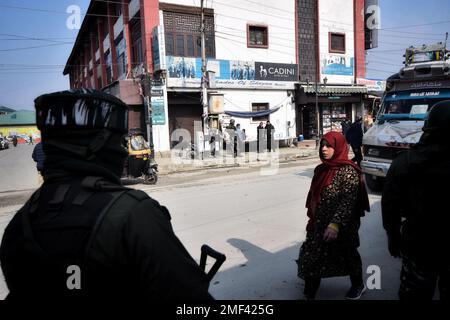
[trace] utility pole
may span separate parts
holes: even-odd
[[[201,83],[202,87],[202,98],[203,116],[203,132],[206,137],[207,131],[207,126],[208,108],[207,85],[206,61],[206,55],[205,32],[205,24],[204,9],[203,5],[204,1],[201,0],[201,37],[201,42],[202,64],[202,79]]]
[[[146,72],[145,79],[145,89],[144,104],[147,116],[146,118],[147,130],[147,137],[149,145],[150,151],[151,149],[150,155],[150,159],[154,159],[154,153],[153,130],[153,118],[151,102],[152,82],[152,77],[147,73]]]
[[[318,147],[320,138],[320,114],[318,100],[318,82],[316,78],[315,85],[315,109],[316,113],[317,129],[316,148]]]

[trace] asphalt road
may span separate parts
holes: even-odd
[[[6,191],[10,191],[30,189],[34,189],[38,187],[38,175],[35,162],[32,160],[31,156],[33,151],[34,145],[20,144],[16,147],[11,144],[9,149],[4,150],[0,150],[0,195]]]
[[[227,260],[211,283],[210,290],[217,299],[281,299],[292,300],[302,298],[303,281],[296,277],[296,261],[301,243],[305,239],[306,212],[304,205],[315,162],[300,161],[295,163],[283,164],[275,175],[262,175],[260,170],[243,168],[223,169],[163,176],[156,186],[136,186],[145,190],[154,198],[169,208],[175,232],[195,259],[199,260],[201,245],[205,243],[226,254]],[[380,204],[380,194],[370,194],[371,210],[362,221],[360,232],[361,240],[360,252],[363,259],[364,272],[370,266],[379,266],[381,289],[368,290],[363,299],[396,299],[399,282],[400,261],[389,257],[386,246],[386,237],[381,225]],[[317,299],[342,299],[349,287],[350,283],[347,277],[323,280]],[[0,237],[7,223],[18,206],[0,207]],[[0,299],[7,293],[4,283],[0,282]],[[365,273],[364,278],[368,280],[372,273]]]

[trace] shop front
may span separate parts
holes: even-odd
[[[297,93],[298,101],[296,109],[297,127],[297,136],[301,134],[307,139],[313,139],[317,138],[318,132],[322,135],[332,131],[342,132],[341,122],[346,119],[350,121],[354,121],[358,115],[363,114],[363,100],[368,90],[363,86],[352,86],[322,85],[318,87],[317,94],[314,85],[301,85]]]

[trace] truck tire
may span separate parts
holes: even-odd
[[[366,183],[368,187],[371,191],[378,192],[382,191],[385,178],[371,175],[369,174],[365,174],[365,177]]]

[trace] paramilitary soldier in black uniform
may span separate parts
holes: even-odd
[[[167,299],[172,300],[203,300],[212,298],[208,292],[208,281],[204,273],[183,246],[173,231],[168,210],[143,192],[126,188],[121,185],[120,178],[127,152],[123,145],[124,136],[128,131],[127,106],[117,98],[94,90],[79,89],[44,95],[36,98],[37,126],[41,130],[43,147],[46,156],[43,171],[44,183],[17,213],[6,228],[1,245],[0,260],[6,282],[10,292],[8,298],[29,298],[36,299],[59,298],[89,298],[119,300]],[[77,284],[77,269],[79,280]]]
[[[409,300],[432,299],[438,282],[441,300],[449,300],[450,270],[450,238],[448,232],[450,224],[449,203],[450,163],[450,100],[436,103],[431,110],[423,128],[424,132],[418,144],[405,153],[399,155],[393,162],[388,172],[382,198],[382,206],[383,224],[388,236],[389,251],[393,257],[402,257],[401,283],[399,293],[399,298]]]

